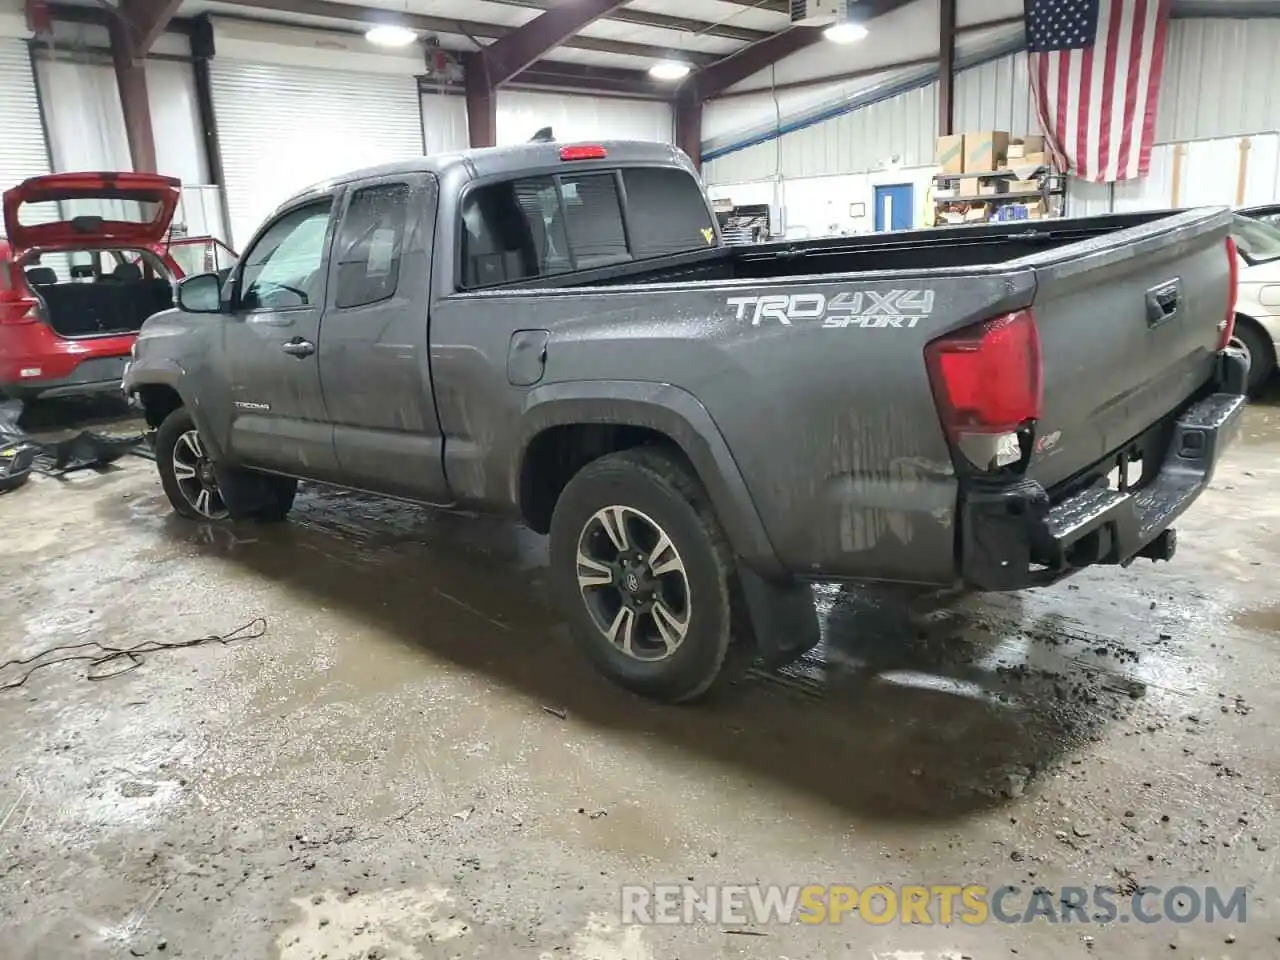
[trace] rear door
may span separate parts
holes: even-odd
[[[5,230],[16,256],[33,247],[152,246],[164,240],[180,198],[180,180],[155,174],[130,172],[96,172],[88,173],[62,173],[32,178],[5,192],[3,200]]]
[[[443,469],[443,445],[432,389],[428,337],[428,309],[437,188],[436,178],[423,173],[364,181],[347,189],[331,258],[328,303],[322,323],[323,349],[319,355],[319,367],[339,465],[348,482],[374,491],[438,503],[449,500]]]
[[[313,195],[282,210],[260,230],[232,275],[231,314],[223,320],[223,349],[231,395],[230,449],[234,458],[246,464],[322,480],[336,474],[336,459],[319,375],[320,323],[324,302],[335,194]]]

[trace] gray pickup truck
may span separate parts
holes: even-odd
[[[819,640],[810,582],[877,580],[1002,592],[1048,584],[1088,565],[1170,558],[1176,545],[1171,523],[1204,490],[1243,410],[1247,361],[1231,342],[1234,261],[1226,209],[1163,212],[726,247],[694,170],[679,150],[650,142],[540,143],[435,156],[354,173],[296,195],[266,221],[229,277],[193,276],[179,286],[178,308],[149,319],[123,383],[153,426],[162,485],[178,514],[203,520],[284,518],[301,478],[434,505],[508,514],[550,537],[551,575],[564,612],[593,662],[625,688],[672,702],[697,698],[746,654],[780,665]]]

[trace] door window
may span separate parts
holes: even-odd
[[[276,310],[318,305],[323,293],[326,235],[332,202],[325,200],[293,209],[271,224],[246,254],[240,284],[240,310]]]
[[[392,297],[397,289],[410,189],[406,183],[376,185],[358,190],[352,195],[339,230],[335,246],[338,266],[334,302],[338,308],[351,308],[375,303]]]

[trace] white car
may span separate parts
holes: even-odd
[[[1280,226],[1244,215],[1236,215],[1232,234],[1236,242],[1239,259],[1236,311],[1235,338],[1250,357],[1249,392],[1257,393],[1276,370],[1280,347]]]

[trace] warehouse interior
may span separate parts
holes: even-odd
[[[1224,331],[1215,348],[1255,371],[1231,441],[1177,526],[1177,557],[1153,564],[1155,550],[1035,588],[986,593],[905,583],[817,582],[810,588],[822,643],[783,668],[752,662],[705,703],[671,706],[633,695],[593,672],[557,602],[546,527],[304,476],[287,523],[176,517],[156,469],[157,420],[120,392],[0,391],[0,725],[0,960],[166,957],[302,960],[729,960],[959,960],[1183,957],[1246,960],[1278,957],[1280,603],[1269,567],[1280,559],[1280,374],[1279,226],[1266,226],[1253,253],[1191,265],[1168,282]],[[1012,0],[0,0],[0,191],[55,174],[132,171],[173,178],[177,204],[159,256],[173,277],[230,276],[289,198],[367,167],[397,170],[478,148],[641,141],[679,148],[725,243],[785,259],[808,244],[910,231],[902,257],[940,229],[1043,232],[1092,216],[1141,231],[1132,215],[1217,208],[1221,235],[1253,209],[1280,215],[1280,5],[1268,0]],[[1078,177],[1038,99],[1029,18],[1110,15],[1159,20],[1160,71],[1137,55],[1153,112],[1130,170]],[[923,343],[912,342],[901,395],[849,389],[869,410],[824,411],[785,430],[840,463],[844,495],[875,497],[879,524],[909,546],[896,504],[938,466],[902,455],[879,472],[829,438],[862,415],[895,441],[941,428],[908,421],[912,383],[932,402]],[[681,358],[651,393],[670,397],[678,373],[709,384],[738,376],[764,436],[800,387],[767,381],[729,348],[704,370]],[[9,296],[46,269],[66,286],[113,270],[52,252],[19,266],[0,232],[0,374]],[[783,356],[817,280],[806,274],[774,308],[728,301]],[[651,308],[616,311],[620,328],[699,322],[665,278]],[[884,279],[897,313],[850,336],[909,335],[922,292]],[[1137,386],[1077,429],[1122,444],[1112,425],[1147,401]],[[873,377],[885,346],[850,345],[850,382]],[[433,363],[477,364],[483,347],[427,344]],[[477,445],[487,436],[475,399],[450,397]],[[1053,296],[1116,302],[1065,274]],[[1111,124],[1143,110],[1094,92]],[[926,285],[927,304],[949,304],[944,267]],[[1160,386],[1190,393],[1189,359]],[[782,918],[788,895],[819,909]],[[1150,311],[1165,288],[1133,286]],[[830,518],[796,493],[794,514]],[[713,285],[721,331],[734,316]],[[1077,443],[1066,427],[1040,443]],[[1229,286],[1228,322],[1213,298]],[[472,482],[494,484],[477,457]],[[1092,384],[1083,360],[1068,375]]]

